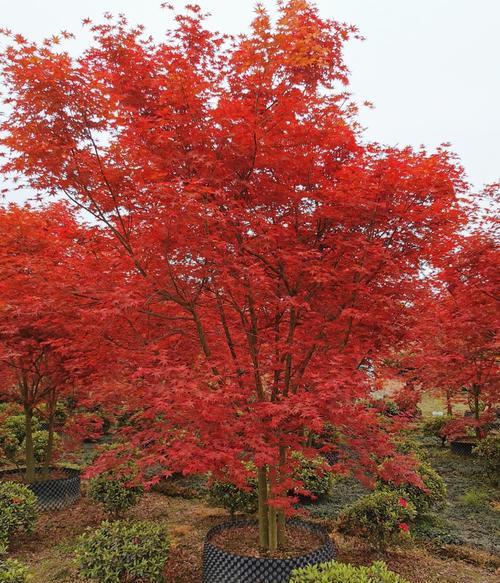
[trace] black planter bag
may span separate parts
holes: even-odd
[[[473,448],[477,446],[477,442],[462,441],[458,440],[456,441],[451,441],[450,446],[451,452],[459,455],[468,456],[473,456]]]
[[[255,521],[238,521],[219,525],[211,529],[207,534],[204,545],[203,554],[203,583],[287,583],[293,570],[299,568],[330,561],[335,558],[335,548],[326,530],[322,526],[291,518],[286,524],[311,531],[320,535],[324,540],[318,548],[306,554],[284,559],[246,556],[237,555],[227,552],[211,543],[213,536],[221,531],[246,525],[255,524]]]
[[[63,508],[75,502],[80,496],[80,488],[81,482],[79,470],[61,467],[51,467],[50,470],[63,472],[67,475],[63,478],[53,479],[39,481],[29,484],[24,484],[37,496],[38,502],[38,509],[43,511]],[[8,481],[8,476],[14,474],[24,474],[25,468],[0,470],[0,480],[4,481]]]

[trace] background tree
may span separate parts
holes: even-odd
[[[44,456],[45,474],[48,470],[53,453],[56,406],[61,397],[76,393],[77,377],[83,373],[81,354],[76,346],[86,337],[77,314],[82,309],[80,273],[79,267],[84,248],[82,227],[77,224],[65,205],[58,204],[38,210],[13,205],[0,211],[0,392],[2,399],[15,401],[22,405],[25,419],[25,445],[26,481],[34,481],[36,464],[33,440],[33,419],[37,410],[43,407],[48,425],[48,436]]]
[[[465,398],[473,414],[477,435],[481,436],[481,426],[499,403],[498,390],[498,297],[499,281],[496,266],[499,260],[499,250],[492,232],[480,230],[468,234],[457,242],[457,247],[443,258],[435,282],[434,291],[429,294],[420,319],[414,330],[417,341],[413,346],[415,351],[411,358],[421,380],[426,388],[442,389],[453,399]],[[484,420],[479,421],[484,412]]]

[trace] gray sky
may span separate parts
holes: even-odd
[[[357,102],[370,101],[376,106],[373,110],[363,109],[359,118],[367,130],[367,138],[394,145],[425,145],[430,148],[444,142],[450,142],[454,151],[459,155],[471,181],[476,188],[500,179],[500,0],[316,0],[322,15],[357,25],[366,38],[365,42],[351,41],[346,52],[346,60],[351,71],[351,90]],[[160,0],[0,0],[0,27],[6,27],[34,39],[41,39],[66,29],[78,35],[68,46],[76,53],[84,47],[88,38],[81,26],[81,18],[99,19],[104,11],[125,13],[131,22],[144,24],[148,32],[159,39],[170,21],[170,13],[160,9]],[[229,33],[245,32],[252,17],[254,0],[191,0],[212,14],[210,26]],[[273,7],[274,0],[263,0],[264,6]],[[172,5],[181,6],[186,3],[172,0]]]

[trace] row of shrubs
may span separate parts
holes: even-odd
[[[161,583],[164,579],[164,571],[170,547],[167,534],[160,526],[148,521],[131,522],[127,521],[104,522],[96,531],[86,533],[78,538],[75,553],[79,566],[79,574],[83,579],[108,583],[121,583],[125,581],[147,581]],[[378,562],[369,567],[360,567],[334,562],[294,570],[289,583],[409,583],[391,570],[382,562]],[[0,582],[5,583],[26,583],[28,579],[28,571],[25,565],[16,560],[0,557]]]
[[[97,531],[83,535],[79,540],[76,551],[82,578],[112,583],[121,581],[125,578],[159,581],[168,555],[168,539],[161,527],[147,522],[134,522],[119,520],[130,507],[137,503],[143,492],[142,486],[131,485],[130,478],[107,472],[89,481],[88,496],[102,505],[104,509],[116,521],[103,523]],[[424,485],[424,490],[408,484],[401,485],[380,481],[375,491],[361,498],[342,512],[338,520],[339,531],[364,538],[375,547],[382,548],[408,538],[410,527],[418,530],[433,513],[444,506],[446,498],[446,489],[442,479],[425,460],[425,456],[417,445],[407,440],[401,447],[412,451],[420,460],[417,468]],[[26,568],[19,562],[5,558],[8,541],[12,533],[17,530],[32,531],[36,515],[36,500],[32,492],[19,483],[0,483],[0,582],[23,583],[26,579]],[[312,567],[296,573],[291,581],[295,583],[314,582],[364,583],[374,581],[384,583],[399,583],[404,581],[388,571],[385,580],[377,571],[378,580],[372,576],[380,567],[367,568],[334,563],[318,567]],[[227,508],[229,512],[253,512],[256,506],[255,483],[249,479],[248,488],[241,490],[229,483],[213,482],[209,490],[212,503]],[[318,497],[327,496],[331,491],[331,479],[327,473],[316,474],[315,465],[324,464],[322,460],[302,460],[297,469],[305,488]]]

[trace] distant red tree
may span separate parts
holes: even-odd
[[[82,249],[77,245],[79,228],[65,206],[55,205],[42,211],[14,206],[0,210],[0,391],[2,397],[22,404],[26,421],[26,480],[33,481],[35,471],[32,422],[36,407],[46,406],[49,433],[45,464],[49,464],[52,456],[54,429],[54,416],[58,398],[71,392],[75,377],[74,362],[74,337],[77,314],[75,308],[76,274],[73,268]]]
[[[478,231],[467,235],[459,241],[456,248],[442,259],[439,273],[435,281],[434,293],[429,295],[421,313],[418,324],[413,331],[417,339],[411,359],[419,379],[427,389],[441,390],[448,398],[449,408],[454,400],[467,400],[474,417],[468,423],[481,435],[481,428],[491,417],[494,409],[500,402],[499,392],[498,345],[499,303],[498,293],[500,281],[497,268],[500,258],[500,250],[492,233]],[[466,430],[463,423],[456,430]]]
[[[339,465],[370,474],[381,471],[414,480],[408,464],[394,463],[390,421],[370,405],[372,385],[371,367],[401,342],[422,264],[448,249],[459,216],[455,195],[463,188],[460,171],[444,148],[433,154],[363,143],[355,117],[355,108],[342,88],[348,81],[342,57],[343,44],[356,30],[320,17],[316,9],[304,0],[292,0],[281,5],[275,26],[261,7],[248,36],[232,40],[205,30],[201,11],[193,6],[159,44],[143,36],[142,28],[129,28],[124,18],[91,27],[95,43],[77,60],[48,43],[41,46],[15,37],[0,60],[11,110],[0,126],[2,145],[10,152],[2,169],[24,175],[30,187],[42,194],[64,194],[78,209],[85,209],[99,225],[97,235],[115,258],[112,270],[99,276],[116,278],[117,286],[101,296],[99,312],[104,324],[119,312],[128,322],[114,331],[113,341],[120,358],[106,370],[122,386],[109,397],[127,401],[136,414],[128,430],[130,442],[142,449],[142,465],[170,471],[227,473],[241,485],[249,471],[243,461],[253,460],[258,474],[260,540],[262,548],[277,548],[283,535],[284,513],[292,504],[286,494],[292,486],[293,450],[311,456],[308,437],[334,425],[345,447]]]

